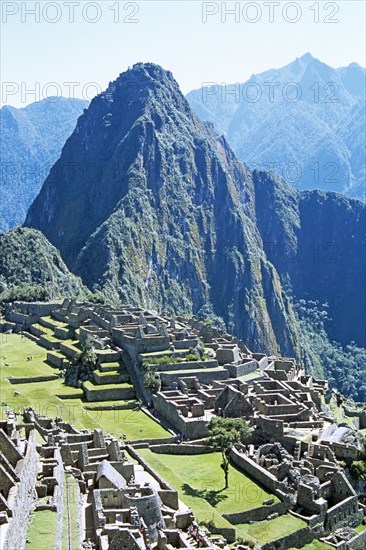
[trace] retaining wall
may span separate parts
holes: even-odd
[[[156,444],[149,445],[149,449],[153,452],[160,454],[188,455],[194,455],[199,454],[210,453],[214,452],[214,449],[203,445],[190,445],[182,443],[178,444]]]
[[[300,548],[305,545],[311,542],[322,534],[322,530],[316,532],[319,534],[315,534],[315,532],[308,527],[305,527],[301,529],[290,534],[270,542],[263,544],[261,547],[262,550],[286,550],[290,548]]]
[[[282,482],[278,481],[276,477],[260,466],[244,454],[242,454],[234,448],[231,452],[230,457],[235,464],[242,470],[267,489],[274,494],[282,494],[287,492],[287,488]]]
[[[261,521],[267,519],[268,516],[274,513],[281,515],[288,511],[289,507],[285,502],[280,502],[272,505],[265,505],[242,512],[235,513],[229,514],[222,514],[224,518],[234,525],[243,523],[247,523],[251,521]]]

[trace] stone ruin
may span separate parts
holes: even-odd
[[[232,524],[268,519],[287,512],[303,520],[307,526],[301,535],[304,543],[320,537],[329,545],[344,550],[366,548],[365,535],[346,530],[363,522],[365,508],[359,501],[356,484],[345,474],[344,466],[365,456],[363,444],[356,432],[348,426],[339,425],[326,408],[327,383],[304,372],[292,358],[281,358],[251,352],[242,341],[201,321],[179,317],[173,319],[148,310],[124,305],[117,308],[66,300],[62,303],[36,304],[16,303],[8,306],[2,330],[20,331],[48,350],[47,359],[63,373],[68,369],[74,373],[86,401],[139,399],[145,410],[174,434],[184,453],[195,453],[204,447],[201,441],[207,434],[207,422],[215,416],[245,418],[251,429],[251,440],[231,451],[231,460],[244,472],[279,498],[279,503],[267,503],[259,510],[226,516]],[[137,452],[137,446],[104,437],[100,432],[80,432],[60,419],[53,420],[37,416],[32,410],[26,410],[22,426],[24,442],[19,442],[19,427],[7,425],[2,428],[0,474],[6,488],[1,493],[2,539],[13,542],[5,548],[21,548],[26,535],[24,518],[37,506],[49,506],[58,512],[62,487],[62,471],[70,471],[77,481],[81,499],[92,494],[94,525],[93,545],[98,548],[159,548],[192,547],[185,531],[194,519],[189,510],[181,508],[177,493],[144,464]],[[24,453],[31,455],[30,464],[37,463],[44,474],[38,481],[27,481],[32,488],[25,500],[20,518],[9,503],[9,494],[23,482],[15,466],[21,462],[27,464]],[[80,358],[80,347],[69,344],[76,339],[81,347],[91,342],[97,358],[96,368],[84,380],[77,371]],[[264,550],[285,549],[300,543],[292,538],[262,545]],[[159,382],[155,390],[145,386],[144,378],[146,369],[151,371]],[[358,405],[347,414],[358,419],[360,427],[364,424],[364,407]],[[222,546],[220,541],[206,536],[204,547]],[[34,440],[35,430],[49,443],[37,447]],[[151,450],[160,446],[151,441]],[[176,445],[170,441],[164,448]],[[131,455],[140,466],[130,460]]]

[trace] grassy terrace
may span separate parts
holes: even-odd
[[[262,375],[257,371],[255,372],[249,373],[241,376],[239,377],[241,380],[246,382],[251,381],[255,379],[262,378]]]
[[[104,364],[103,362],[99,368],[106,369],[110,369],[114,370],[123,369],[125,368],[123,362],[105,362]]]
[[[305,522],[289,514],[285,514],[274,519],[262,521],[252,524],[239,524],[237,527],[246,531],[249,536],[257,540],[262,544],[272,541],[301,529],[307,525]]]
[[[186,369],[170,371],[168,370],[162,372],[163,376],[166,371],[166,373],[183,374],[187,374],[187,375],[196,373],[199,369],[206,373],[217,373],[218,371],[222,371],[226,370],[221,366],[217,367],[212,367],[208,368],[202,367],[200,369],[199,362],[197,362],[197,368],[193,369]]]
[[[332,547],[329,545],[323,542],[318,540],[314,540],[314,541],[302,547],[302,550],[331,550]],[[289,550],[296,550],[295,548],[291,549]]]
[[[5,377],[11,376],[14,377],[29,377],[46,376],[55,374],[57,370],[47,363],[47,351],[30,340],[17,334],[0,334],[0,376],[1,386]],[[26,357],[33,357],[28,361]]]
[[[220,462],[220,453],[190,456],[161,454],[154,453],[148,449],[138,449],[140,454],[168,483],[178,491],[181,500],[192,509],[198,521],[206,521],[213,520],[217,526],[226,527],[233,526],[220,515],[224,513],[234,513],[249,510],[262,505],[264,499],[273,498],[278,502],[277,497],[273,496],[234,466],[230,468],[228,489],[223,489],[224,483]],[[253,526],[243,524],[236,526],[238,536],[257,538],[250,533],[248,528]],[[292,515],[289,522],[291,530],[297,530],[304,522],[292,522]],[[276,532],[272,531],[276,539]]]
[[[61,341],[62,345],[69,349],[80,353],[82,350],[81,346],[78,340],[74,340],[66,339],[68,340],[63,340]]]
[[[93,382],[88,380],[82,384],[89,390],[92,391],[98,391],[112,389],[130,389],[132,386],[132,384],[127,382],[115,383],[99,385],[94,383]]]
[[[25,548],[28,550],[39,550],[43,548],[51,549],[55,547],[56,542],[57,524],[57,513],[50,510],[41,510],[34,513],[28,528],[27,539],[30,542],[27,542]]]
[[[66,328],[69,326],[68,323],[59,321],[54,319],[50,316],[46,316],[42,318],[47,322],[51,324],[55,327],[62,328]]]
[[[170,356],[174,353],[170,350],[162,350],[164,351],[149,352],[145,353],[141,353],[140,355],[142,359],[147,360],[150,358],[161,358],[165,356]],[[187,354],[191,351],[188,349],[178,349],[177,348],[176,353],[185,354]]]
[[[89,429],[102,428],[106,434],[110,433],[116,436],[126,434],[128,439],[158,438],[169,437],[169,433],[156,422],[139,409],[127,408],[128,401],[112,402],[117,405],[121,404],[126,405],[126,410],[85,410],[84,406],[93,407],[100,405],[104,406],[111,402],[99,402],[88,403],[82,399],[83,393],[81,389],[66,386],[61,378],[56,380],[13,385],[5,378],[9,376],[20,377],[45,376],[59,372],[46,362],[47,350],[39,346],[35,342],[16,334],[0,334],[0,402],[6,402],[8,406],[22,412],[23,406],[32,406],[36,412],[54,418],[58,416],[71,423],[78,429]],[[5,407],[0,407],[0,419],[5,420]],[[57,395],[74,396],[73,399],[60,399]],[[131,407],[136,406],[136,400],[131,400]],[[32,361],[27,361],[27,356],[33,356]]]
[[[118,400],[120,401],[110,400],[112,401],[94,402],[89,402],[84,404],[84,408],[88,410],[106,409],[110,408],[115,409],[121,408],[122,409],[133,409],[140,408],[139,400]]]

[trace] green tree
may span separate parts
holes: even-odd
[[[92,338],[88,337],[83,348],[83,350],[80,356],[80,360],[83,365],[90,368],[93,371],[95,367],[97,362],[97,356],[94,349],[93,340]]]
[[[158,374],[151,370],[147,371],[144,375],[144,386],[149,389],[153,392],[158,391],[160,388],[161,383],[160,382],[160,378]]]
[[[222,457],[222,461],[220,465],[224,472],[225,480],[225,489],[228,488],[230,458],[229,458],[231,450],[235,444],[240,442],[250,435],[250,430],[245,420],[240,418],[231,418],[213,417],[208,424],[208,430],[209,434],[206,440],[207,445],[221,452]]]
[[[350,470],[352,477],[358,480],[366,480],[366,462],[362,460],[358,461],[353,461],[351,465]]]

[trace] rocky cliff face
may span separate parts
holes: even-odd
[[[210,304],[214,312],[228,321],[253,349],[264,349],[269,352],[277,352],[279,344],[283,353],[294,354],[298,346],[297,328],[290,303],[282,290],[279,278],[273,266],[266,257],[255,222],[254,182],[251,173],[235,157],[223,138],[218,138],[211,125],[201,122],[191,110],[171,74],[152,64],[138,64],[111,83],[107,91],[92,101],[90,108],[79,120],[76,130],[66,144],[60,159],[55,165],[28,214],[26,224],[41,230],[60,251],[67,264],[91,288],[101,288],[111,296],[124,301],[196,313],[203,305]]]

